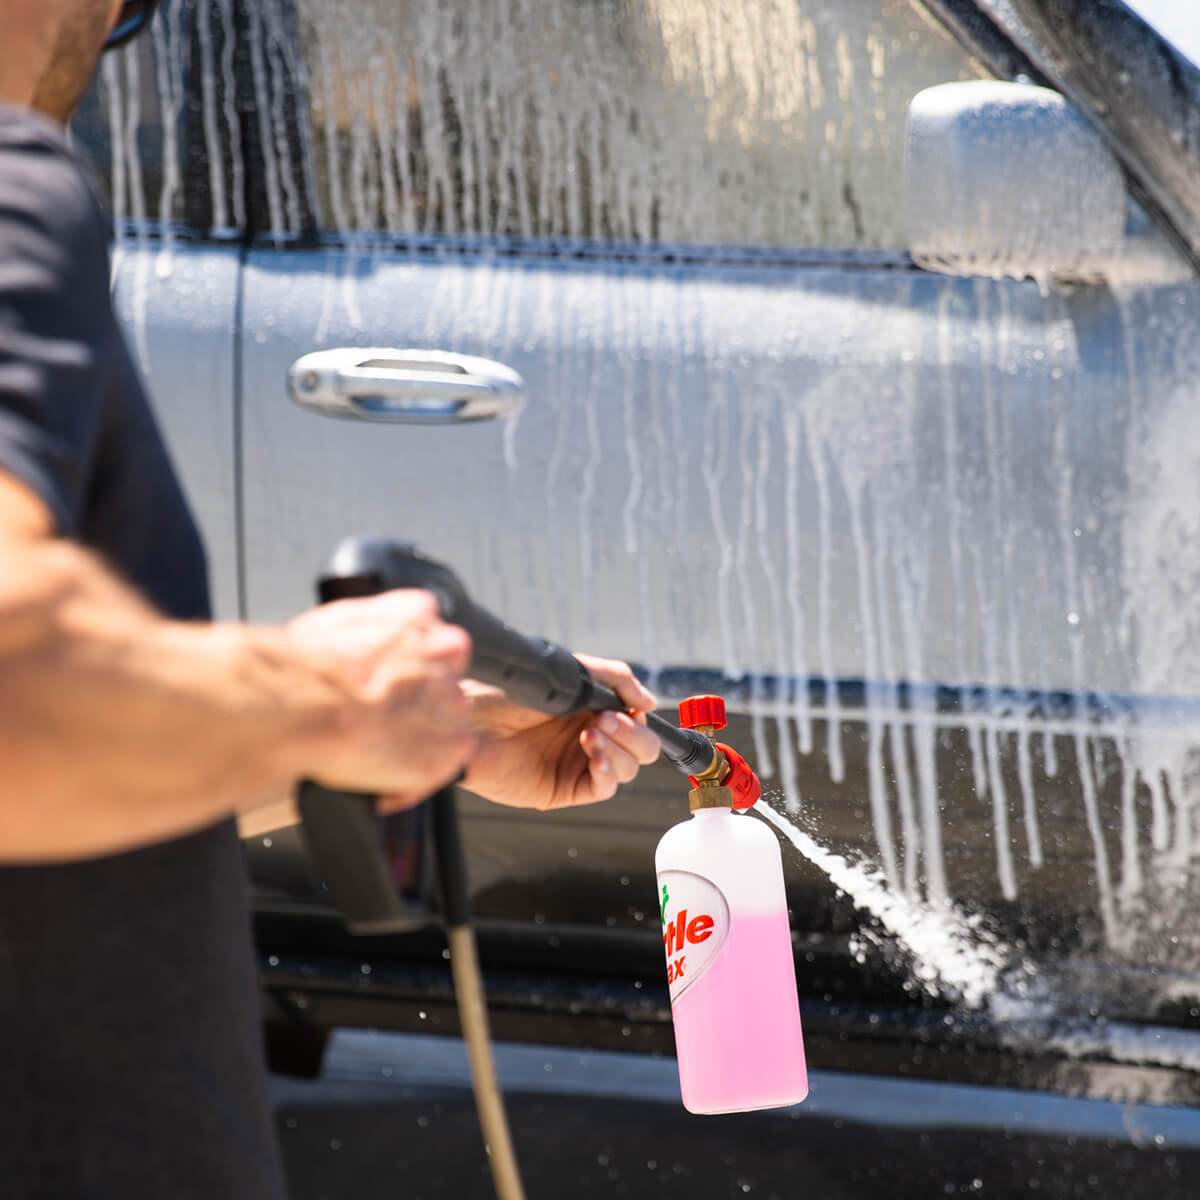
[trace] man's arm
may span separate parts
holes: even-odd
[[[401,790],[419,781],[433,787],[458,772],[474,745],[457,685],[469,648],[464,635],[436,621],[430,596],[409,592],[329,607],[328,614],[308,614],[302,639],[282,629],[177,623],[163,618],[88,553],[51,535],[51,515],[30,489],[0,472],[0,861],[51,861],[106,854],[177,836],[203,827],[307,775],[367,790]]]

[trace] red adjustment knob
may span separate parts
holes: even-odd
[[[725,705],[724,701],[719,695],[699,695],[682,700],[679,705],[679,721],[681,726],[688,729],[707,726],[717,730],[725,728],[727,724]]]

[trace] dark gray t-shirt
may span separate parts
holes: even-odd
[[[268,1113],[245,877],[234,825],[228,821],[187,838],[128,854],[68,865],[0,868],[0,1192],[7,1198],[274,1198],[284,1194]],[[60,533],[94,549],[165,612],[181,619],[208,615],[206,568],[199,538],[111,308],[106,228],[87,173],[56,125],[0,105],[0,468],[31,486],[52,511]],[[20,786],[0,773],[0,788]]]

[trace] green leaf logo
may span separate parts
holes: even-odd
[[[669,902],[669,895],[667,885],[663,883],[662,890],[662,896],[660,906],[660,922],[664,928],[666,924],[666,909]]]

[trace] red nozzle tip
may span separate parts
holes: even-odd
[[[717,730],[725,728],[727,724],[725,705],[724,700],[718,695],[699,695],[682,700],[679,705],[679,723],[684,728],[696,728],[702,726],[707,726]]]
[[[724,755],[730,767],[730,772],[723,785],[731,790],[733,797],[732,807],[736,810],[745,810],[753,807],[761,795],[761,784],[756,774],[745,759],[731,747],[722,743],[716,743],[717,747]]]

